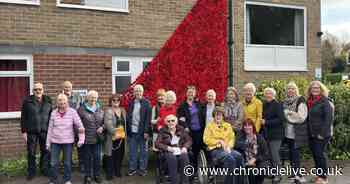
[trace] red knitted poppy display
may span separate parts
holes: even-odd
[[[144,87],[144,96],[154,104],[156,101],[156,91],[160,88],[164,88],[168,90],[173,90],[177,96],[177,105],[185,99],[186,91],[186,86],[193,85],[197,87],[197,94],[199,98],[203,100],[205,96],[205,92],[209,89],[213,89],[216,91],[218,100],[222,102],[227,84],[227,4],[227,0],[198,0],[194,6],[169,39],[143,72],[139,76],[129,87],[124,93],[123,105],[127,104],[132,97],[132,89],[135,84],[142,84]]]

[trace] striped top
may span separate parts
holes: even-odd
[[[78,132],[78,129],[83,128],[83,125],[80,118],[78,114],[74,109],[69,107],[65,113],[64,114],[60,114],[56,108],[54,111],[52,111],[49,123],[49,127],[48,129],[46,145],[50,145],[51,143],[62,144],[67,144],[74,143],[75,133],[76,132]],[[79,135],[79,143],[84,143],[85,139],[85,134],[83,133]]]

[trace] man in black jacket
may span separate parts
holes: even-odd
[[[46,148],[46,139],[50,114],[52,110],[52,105],[50,97],[43,95],[44,91],[42,83],[35,83],[33,91],[34,95],[31,95],[24,99],[21,112],[21,129],[23,137],[27,144],[27,154],[28,166],[27,173],[28,171],[27,180],[33,179],[36,173],[36,164],[35,159],[37,144],[39,141],[40,149],[40,168],[43,175],[48,176],[49,166],[49,154]]]

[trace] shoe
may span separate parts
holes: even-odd
[[[102,181],[101,177],[97,176],[95,176],[94,179],[96,183],[102,183]]]
[[[123,175],[119,172],[120,173],[116,173],[115,176],[119,178],[123,177],[121,176]]]
[[[293,175],[289,175],[291,176],[288,176],[288,180],[295,180],[296,178],[297,177]]]
[[[137,173],[136,170],[131,170],[128,172],[128,176],[132,176],[136,174]]]
[[[106,178],[107,181],[109,181],[113,180],[113,176],[109,175],[107,175]]]
[[[279,182],[283,179],[281,177],[277,176],[275,176],[272,180],[272,184],[276,184],[281,183]]]
[[[72,184],[72,182],[71,181],[67,181],[63,184]]]
[[[30,181],[34,179],[35,175],[28,175],[26,178],[27,181]]]
[[[84,182],[84,184],[91,184],[92,182],[91,178],[89,177],[85,177]]]
[[[295,179],[297,181],[300,183],[306,183],[306,181],[305,177],[301,176],[296,176]]]
[[[138,173],[139,176],[146,176],[147,175],[147,171],[143,170],[139,170]]]

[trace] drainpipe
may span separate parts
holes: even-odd
[[[234,81],[233,78],[233,60],[234,50],[233,46],[234,42],[233,37],[233,0],[228,0],[228,70],[228,75],[229,81],[228,79],[229,85],[229,86],[233,86]]]

